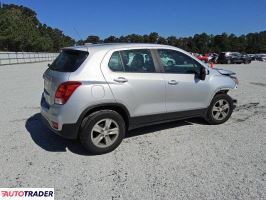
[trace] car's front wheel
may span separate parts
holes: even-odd
[[[233,111],[234,106],[233,105],[233,101],[232,99],[229,95],[225,94],[217,94],[213,99],[209,107],[208,108],[206,119],[208,123],[216,125],[217,124],[221,124],[227,121],[230,117]]]
[[[121,115],[114,111],[110,110],[102,110],[93,113],[86,117],[80,134],[80,141],[83,146],[87,149],[89,153],[96,154],[102,154],[110,152],[117,148],[122,141],[125,135],[126,128],[124,120]]]

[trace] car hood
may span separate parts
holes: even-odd
[[[228,76],[232,75],[236,75],[236,73],[232,71],[228,70],[220,69],[215,68],[216,71],[223,75],[227,75]]]

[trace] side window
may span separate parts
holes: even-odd
[[[165,49],[159,49],[158,52],[160,59],[161,62],[164,68],[165,73],[169,73],[186,74],[194,74],[195,72],[200,70],[200,64],[196,61],[187,55],[183,53],[177,51]]]
[[[117,51],[113,53],[110,59],[108,64],[109,68],[113,71],[123,71],[123,65],[121,60],[120,53]]]
[[[145,49],[139,49],[137,50],[129,50],[121,51],[121,54],[124,66],[126,72],[147,73],[150,73],[155,72],[154,62],[153,62],[151,54],[149,50]]]

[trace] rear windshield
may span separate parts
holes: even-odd
[[[79,68],[80,66],[85,60],[89,54],[88,52],[76,50],[63,50],[59,55],[49,67],[51,70],[63,72],[73,72]]]

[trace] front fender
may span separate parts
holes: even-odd
[[[214,76],[210,78],[211,92],[212,90],[211,96],[209,102],[209,106],[214,96],[218,93],[222,91],[225,91],[226,93],[230,90],[232,89],[236,89],[237,87],[237,85],[233,79],[228,76],[218,75],[214,75]]]

